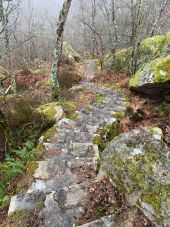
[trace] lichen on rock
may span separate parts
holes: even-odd
[[[114,184],[120,191],[124,192],[129,203],[135,205],[141,209],[145,214],[149,218],[156,224],[160,223],[164,224],[170,222],[170,219],[168,213],[169,212],[164,204],[167,204],[168,200],[170,197],[169,189],[170,185],[170,178],[169,173],[170,163],[168,159],[168,155],[170,155],[170,151],[168,147],[159,139],[154,137],[152,131],[145,128],[140,128],[134,130],[127,133],[122,134],[118,136],[108,144],[102,154],[101,164],[100,175],[105,175],[111,178]]]

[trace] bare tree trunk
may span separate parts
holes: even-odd
[[[161,5],[156,17],[156,18],[152,27],[151,33],[151,37],[156,33],[154,32],[158,29],[158,25],[160,21],[162,15],[165,10],[166,7],[169,1],[170,0],[164,0],[164,2],[163,0],[161,4],[160,2]]]
[[[59,83],[58,81],[59,69],[61,58],[63,41],[64,29],[66,21],[71,4],[72,0],[65,0],[63,4],[62,10],[60,12],[58,21],[57,25],[56,34],[56,39],[55,48],[53,54],[53,60],[51,68],[51,77],[53,93],[54,98],[58,96],[59,92]]]
[[[140,38],[142,37],[139,37],[141,28],[141,23],[143,18],[142,17],[142,12],[144,4],[142,0],[138,0],[136,4],[136,11],[134,16],[134,12],[132,12],[132,19],[134,24],[132,26],[132,46],[131,63],[131,73],[133,76],[136,72],[137,68],[138,56],[140,45]],[[132,11],[134,10],[132,7]],[[133,2],[132,0],[131,2]]]
[[[118,39],[117,30],[116,17],[115,12],[116,14],[115,9],[115,0],[112,0],[111,5],[112,3],[112,22],[114,30],[114,38],[112,37],[114,41],[114,48],[116,49],[118,45]]]
[[[95,24],[96,12],[96,0],[93,0],[92,5],[92,15],[91,13],[92,20],[92,24],[93,30],[95,28]],[[92,54],[94,57],[95,53],[95,35],[92,31]]]
[[[2,27],[4,36],[5,48],[5,54],[7,58],[9,71],[10,77],[12,78],[11,81],[11,87],[14,93],[16,93],[16,81],[15,74],[12,73],[12,63],[10,50],[10,46],[8,26],[8,13],[6,16],[4,12],[3,2],[4,1],[0,0],[0,20],[2,23]]]

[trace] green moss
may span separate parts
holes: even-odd
[[[144,195],[143,198],[147,203],[152,204],[154,208],[157,213],[160,213],[161,203],[162,201],[166,201],[170,196],[170,192],[169,187],[170,189],[170,184],[164,184],[166,185],[158,184],[156,185],[155,185],[151,187],[146,190]]]
[[[125,48],[117,51],[115,55],[118,59],[119,57],[124,63],[127,59],[128,58],[129,58],[131,54],[132,50],[131,46],[130,48]]]
[[[56,128],[54,125],[53,127],[47,130],[43,135],[45,141],[46,141],[51,138],[52,138],[55,132],[56,132]]]
[[[35,161],[28,161],[26,167],[27,173],[32,176],[33,176],[36,170],[39,166],[39,163]]]
[[[101,152],[105,149],[106,145],[107,142],[112,140],[113,138],[117,136],[117,127],[116,123],[114,123],[112,124],[107,126],[103,128],[98,128],[97,133],[98,133],[93,139],[93,144],[94,144],[98,145],[99,149]]]
[[[50,103],[40,106],[37,110],[37,111],[46,115],[49,119],[54,120],[55,118],[56,112],[57,102],[52,102],[54,103]]]
[[[58,103],[61,105],[68,118],[70,118],[74,113],[75,115],[76,110],[78,110],[78,107],[75,102],[64,100],[60,100]]]
[[[114,156],[111,161],[115,169],[115,174],[111,178],[116,185],[122,192],[126,192],[131,193],[135,190],[140,190],[142,193],[142,199],[147,203],[152,204],[155,210],[155,212],[160,212],[161,205],[162,201],[166,201],[166,200],[170,195],[170,190],[169,192],[170,185],[168,184],[162,184],[158,182],[155,182],[153,178],[154,172],[153,174],[152,166],[161,158],[159,153],[153,150],[151,146],[152,145],[149,145],[144,147],[144,153],[135,156],[133,162],[132,159],[126,160],[125,161],[121,158]],[[125,180],[127,175],[131,183],[128,184],[128,188],[127,186],[125,190],[125,185],[123,182],[123,178],[122,174],[119,178],[119,173],[123,173],[126,174],[125,178]]]
[[[143,40],[141,44],[141,51],[142,55],[149,55],[149,57],[155,58],[160,53],[163,48],[165,44],[167,39],[166,40],[166,35],[164,36],[159,35],[151,37],[150,37]]]
[[[104,147],[105,149],[105,145],[103,140],[100,135],[96,135],[93,139],[92,141],[94,145],[95,144],[99,146],[99,147],[103,149]]]
[[[97,103],[101,103],[101,105],[104,101],[104,96],[102,94],[96,93],[97,100],[96,101]]]
[[[70,118],[71,120],[76,121],[79,115],[77,114],[79,113],[75,113],[71,115]]]
[[[120,112],[117,112],[111,116],[117,119],[120,119],[124,118],[125,114],[126,113],[122,111],[118,111]]]
[[[162,59],[161,59],[153,65],[153,67],[154,77],[156,82],[160,82],[168,80],[170,80],[170,55],[168,55],[168,56]]]
[[[44,68],[38,68],[40,69],[36,69],[34,72],[34,75],[40,76],[45,74],[46,73],[46,69]]]
[[[133,88],[137,87],[138,83],[138,79],[139,80],[142,73],[143,67],[141,67],[131,79],[129,83],[129,87],[132,88]]]
[[[124,182],[120,179],[122,178],[115,176],[117,175],[112,174],[108,174],[108,179],[109,177],[112,181],[112,183],[113,181],[117,189],[121,192],[125,193],[126,191],[126,187],[125,189]]]

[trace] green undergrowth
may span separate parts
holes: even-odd
[[[35,154],[33,151],[34,145],[35,144],[30,141],[29,141],[25,143],[25,145],[21,148],[22,147],[18,147],[18,149],[10,151],[10,154],[6,154],[4,159],[3,163],[0,163],[0,206],[9,201],[8,193],[8,187],[9,187],[11,182],[15,180],[19,175],[23,174],[26,169],[26,165],[27,161],[36,159],[35,158]]]
[[[37,108],[40,104],[32,98],[24,97],[10,96],[3,102],[0,109],[4,117],[0,121],[0,141],[2,150],[0,164],[0,206],[3,206],[9,199],[9,195],[13,194],[15,191],[17,183],[17,178],[21,176],[25,173],[26,167],[27,162],[36,159],[37,155],[34,148],[36,145],[38,140],[42,134],[54,125],[55,121],[43,113],[38,113]]]

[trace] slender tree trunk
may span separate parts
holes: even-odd
[[[4,11],[3,2],[4,1],[0,0],[0,19],[2,23],[2,27],[4,36],[5,48],[5,54],[7,58],[8,63],[9,73],[11,77],[11,87],[14,93],[16,93],[16,80],[15,76],[12,71],[12,63],[10,49],[10,43],[9,39],[10,39],[9,35],[8,26],[8,15],[5,15]]]
[[[111,5],[112,3],[112,21],[114,32],[114,34],[112,38],[113,38],[114,42],[114,48],[116,49],[118,45],[118,41],[117,28],[116,20],[115,9],[115,0],[112,0]]]
[[[141,13],[143,9],[143,2],[142,0],[138,0],[136,4],[136,12],[134,17],[134,12],[132,13],[134,22],[133,22],[134,24],[132,26],[132,46],[131,63],[131,75],[134,75],[136,73],[138,60],[138,56],[140,45],[140,36],[141,22],[142,18],[141,17],[142,14]],[[133,8],[132,9],[133,11]]]
[[[59,68],[61,59],[63,40],[64,30],[66,21],[71,4],[72,0],[65,0],[63,4],[62,10],[60,12],[58,21],[57,25],[56,34],[56,39],[55,48],[53,54],[53,60],[51,68],[51,77],[53,93],[53,97],[56,98],[59,94],[59,89],[60,91],[58,79],[59,73]]]
[[[155,32],[158,28],[159,23],[162,15],[167,5],[169,0],[165,0],[164,2],[163,0],[161,4],[160,2],[161,5],[159,10],[156,16],[156,18],[152,27],[151,34],[151,38],[155,33]]]

